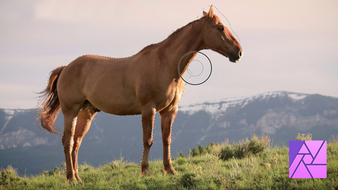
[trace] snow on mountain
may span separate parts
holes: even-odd
[[[247,97],[227,98],[222,99],[218,100],[204,102],[200,103],[192,104],[184,106],[180,106],[179,110],[190,115],[191,115],[199,111],[203,110],[213,115],[217,115],[217,113],[223,112],[227,111],[228,108],[233,108],[238,106],[240,107],[244,107],[249,103],[253,102],[254,100],[258,100],[262,101],[267,100],[270,98],[274,98],[278,97],[287,96],[292,99],[292,100],[297,101],[301,100],[307,97],[307,94],[290,92],[280,91],[271,91],[273,92],[268,92],[252,96]]]
[[[301,100],[305,98],[307,96],[303,94],[289,94],[287,95],[295,101]]]
[[[20,109],[3,109],[3,110],[5,114],[5,122],[0,131],[0,135],[1,135],[11,120],[16,114],[25,112],[26,111],[28,110]]]
[[[15,113],[15,110],[11,109],[5,109],[4,111],[6,116],[5,117],[5,123],[0,132],[1,135],[3,131],[7,126],[9,122],[13,117]]]

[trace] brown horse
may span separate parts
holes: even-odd
[[[68,65],[57,68],[51,72],[47,88],[42,92],[44,100],[40,108],[41,112],[38,117],[43,128],[51,133],[62,134],[62,130],[55,126],[54,122],[59,113],[60,107],[64,117],[64,127],[62,140],[67,168],[67,181],[81,181],[78,174],[77,165],[78,151],[83,138],[89,129],[93,118],[98,110],[117,115],[126,115],[141,114],[143,131],[143,155],[141,163],[141,174],[150,173],[148,161],[149,151],[153,143],[153,130],[155,113],[159,112],[161,116],[161,125],[163,149],[163,169],[164,173],[176,174],[172,166],[170,154],[171,134],[171,127],[178,110],[178,102],[182,95],[185,85],[178,72],[178,64],[181,57],[188,52],[206,49],[211,49],[229,58],[230,62],[237,62],[242,54],[241,46],[228,29],[223,25],[218,17],[214,14],[211,6],[209,12],[203,12],[203,17],[190,23],[174,32],[166,39],[159,43],[150,45],[131,57],[120,59],[89,55],[81,56]],[[183,76],[196,53],[185,56],[180,65],[180,71]]]

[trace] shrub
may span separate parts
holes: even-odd
[[[17,171],[11,166],[7,166],[7,168],[5,169],[1,169],[1,175],[0,182],[0,186],[6,186],[12,184],[10,183],[14,183],[20,180],[20,177],[17,176]]]
[[[195,179],[196,175],[191,173],[187,173],[182,176],[180,181],[185,188],[192,187],[196,186],[197,180]]]
[[[51,176],[60,175],[62,173],[62,169],[58,167],[56,167],[52,170],[48,171],[48,175]]]
[[[180,157],[177,159],[177,163],[180,165],[182,165],[186,163],[187,162],[185,158],[181,157]]]
[[[183,154],[182,151],[180,151],[179,156],[180,157],[185,158],[184,152]]]
[[[228,144],[229,145],[225,145],[221,150],[220,155],[219,154],[220,159],[225,160],[227,160],[233,157],[235,157],[235,147],[233,147],[237,145],[236,144],[232,146]]]
[[[219,155],[220,159],[225,160],[227,160],[231,158],[243,158],[253,154],[254,155],[256,155],[264,151],[270,144],[270,139],[268,136],[262,135],[262,137],[260,140],[255,134],[250,141],[247,138],[244,142],[244,140],[242,140],[237,144],[231,144],[233,145],[227,144],[223,145]]]
[[[199,156],[200,154],[199,150],[198,150],[195,146],[192,152],[192,156],[195,157],[195,156]]]
[[[86,172],[94,170],[94,167],[87,164],[83,165],[79,165],[78,168],[78,172]]]
[[[199,153],[201,156],[204,152],[204,149],[202,145],[200,143],[198,146]]]
[[[204,148],[204,152],[207,152],[205,153],[211,154],[214,147],[216,146],[215,143],[212,143],[208,145]]]
[[[118,170],[122,168],[128,164],[124,159],[125,158],[121,157],[120,158],[119,160],[115,160],[110,163],[109,163],[106,165],[105,165],[102,167],[104,171],[109,171]]]
[[[297,141],[299,141],[312,140],[312,134],[308,133],[307,135],[298,133],[297,137],[296,138]]]
[[[262,135],[262,139],[260,141],[256,135],[254,135],[248,145],[248,151],[256,155],[257,154],[260,152],[261,152],[268,146],[268,142],[271,142],[269,141],[265,141],[264,135]]]
[[[215,143],[212,143],[208,145],[204,148],[203,147],[201,144],[199,144],[197,149],[195,146],[192,152],[189,148],[189,155],[193,156],[193,157],[202,155],[207,154],[205,153],[212,154],[214,151],[214,147],[219,146],[219,144],[216,145]],[[181,152],[180,155],[181,157]]]

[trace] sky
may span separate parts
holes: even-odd
[[[338,97],[338,59],[336,55],[338,51],[338,27],[337,23],[338,15],[338,1],[332,0],[288,0],[278,1],[272,0],[202,1],[153,1],[71,0],[39,0],[23,1],[0,0],[0,108],[37,108],[38,96],[35,92],[41,92],[46,86],[50,71],[59,66],[68,64],[81,55],[91,54],[115,57],[127,57],[135,54],[145,46],[162,41],[175,30],[202,16],[202,11],[208,11],[211,4],[215,6],[214,14],[218,15],[224,24],[229,28],[229,20],[233,32],[238,36],[243,50],[243,57],[237,64],[232,63],[225,57],[210,50],[202,50],[212,62],[213,70],[209,80],[203,84],[195,86],[187,85],[180,103],[182,105],[226,98],[250,96],[270,91],[287,91],[311,94],[315,93],[330,96]]]

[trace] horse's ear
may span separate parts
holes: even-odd
[[[203,16],[207,16],[209,14],[207,12],[203,11]]]
[[[208,15],[209,18],[213,18],[213,9],[211,4]]]

